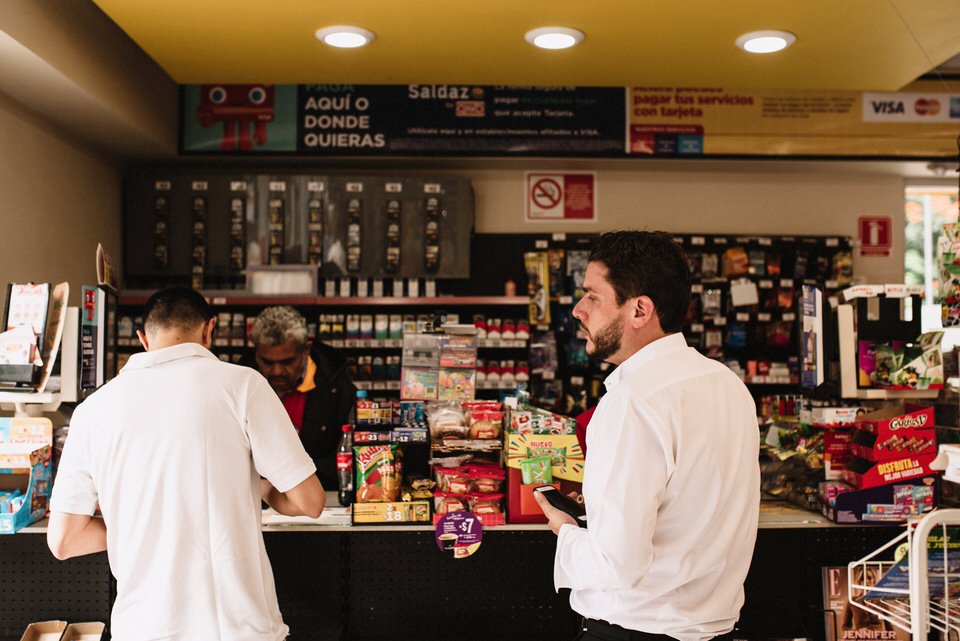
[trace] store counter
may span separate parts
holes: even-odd
[[[485,528],[482,546],[472,558],[452,559],[438,551],[431,526],[348,526],[334,518],[334,507],[323,524],[277,524],[268,513],[263,534],[275,575],[281,611],[291,630],[291,641],[354,639],[497,641],[516,639],[573,639],[578,619],[569,609],[566,592],[554,593],[552,575],[555,538],[544,525],[509,525]],[[824,638],[821,593],[821,567],[846,565],[898,534],[889,527],[836,526],[817,514],[787,505],[764,501],[754,561],[745,586],[746,601],[735,638]],[[27,622],[50,619],[107,621],[115,590],[105,553],[57,562],[46,548],[44,521],[11,536],[0,536],[0,580],[4,596],[0,601],[0,641],[18,641]],[[327,503],[336,507],[336,494],[330,493]]]

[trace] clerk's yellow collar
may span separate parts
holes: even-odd
[[[317,366],[310,356],[308,356],[304,374],[300,383],[297,387],[296,391],[305,394],[317,388],[315,378],[316,378]]]

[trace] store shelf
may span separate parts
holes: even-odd
[[[426,297],[328,297],[309,295],[259,295],[237,290],[205,290],[201,292],[213,306],[265,306],[270,305],[375,307],[379,306],[410,307],[477,306],[525,306],[529,304],[529,298],[522,296],[472,296],[466,297],[448,296]],[[121,293],[119,299],[120,305],[144,305],[153,291],[132,290]]]

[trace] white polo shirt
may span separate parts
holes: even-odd
[[[583,489],[589,529],[564,524],[559,532],[555,564],[555,587],[571,587],[571,607],[583,616],[607,621],[629,629],[672,636],[683,641],[700,641],[732,630],[743,602],[743,585],[752,557],[756,537],[760,497],[759,434],[754,401],[741,381],[722,364],[708,359],[686,345],[683,334],[672,334],[650,343],[621,364],[605,381],[607,390],[589,424]]]
[[[266,554],[260,526],[260,475],[268,479],[281,493],[291,489],[315,473],[315,466],[304,450],[284,408],[264,378],[255,370],[221,362],[199,344],[187,343],[132,356],[120,374],[79,406],[74,413],[51,499],[51,511],[93,516],[98,501],[107,527],[108,558],[118,591],[111,618],[112,637],[117,641],[279,641],[289,634],[278,608],[271,565]]]

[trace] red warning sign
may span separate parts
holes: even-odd
[[[567,174],[532,173],[526,173],[526,220],[533,222],[556,221],[579,222],[595,222],[597,218],[595,173],[590,172]]]
[[[860,256],[884,257],[890,255],[892,247],[892,219],[888,216],[861,216],[858,220],[858,232],[860,243]]]

